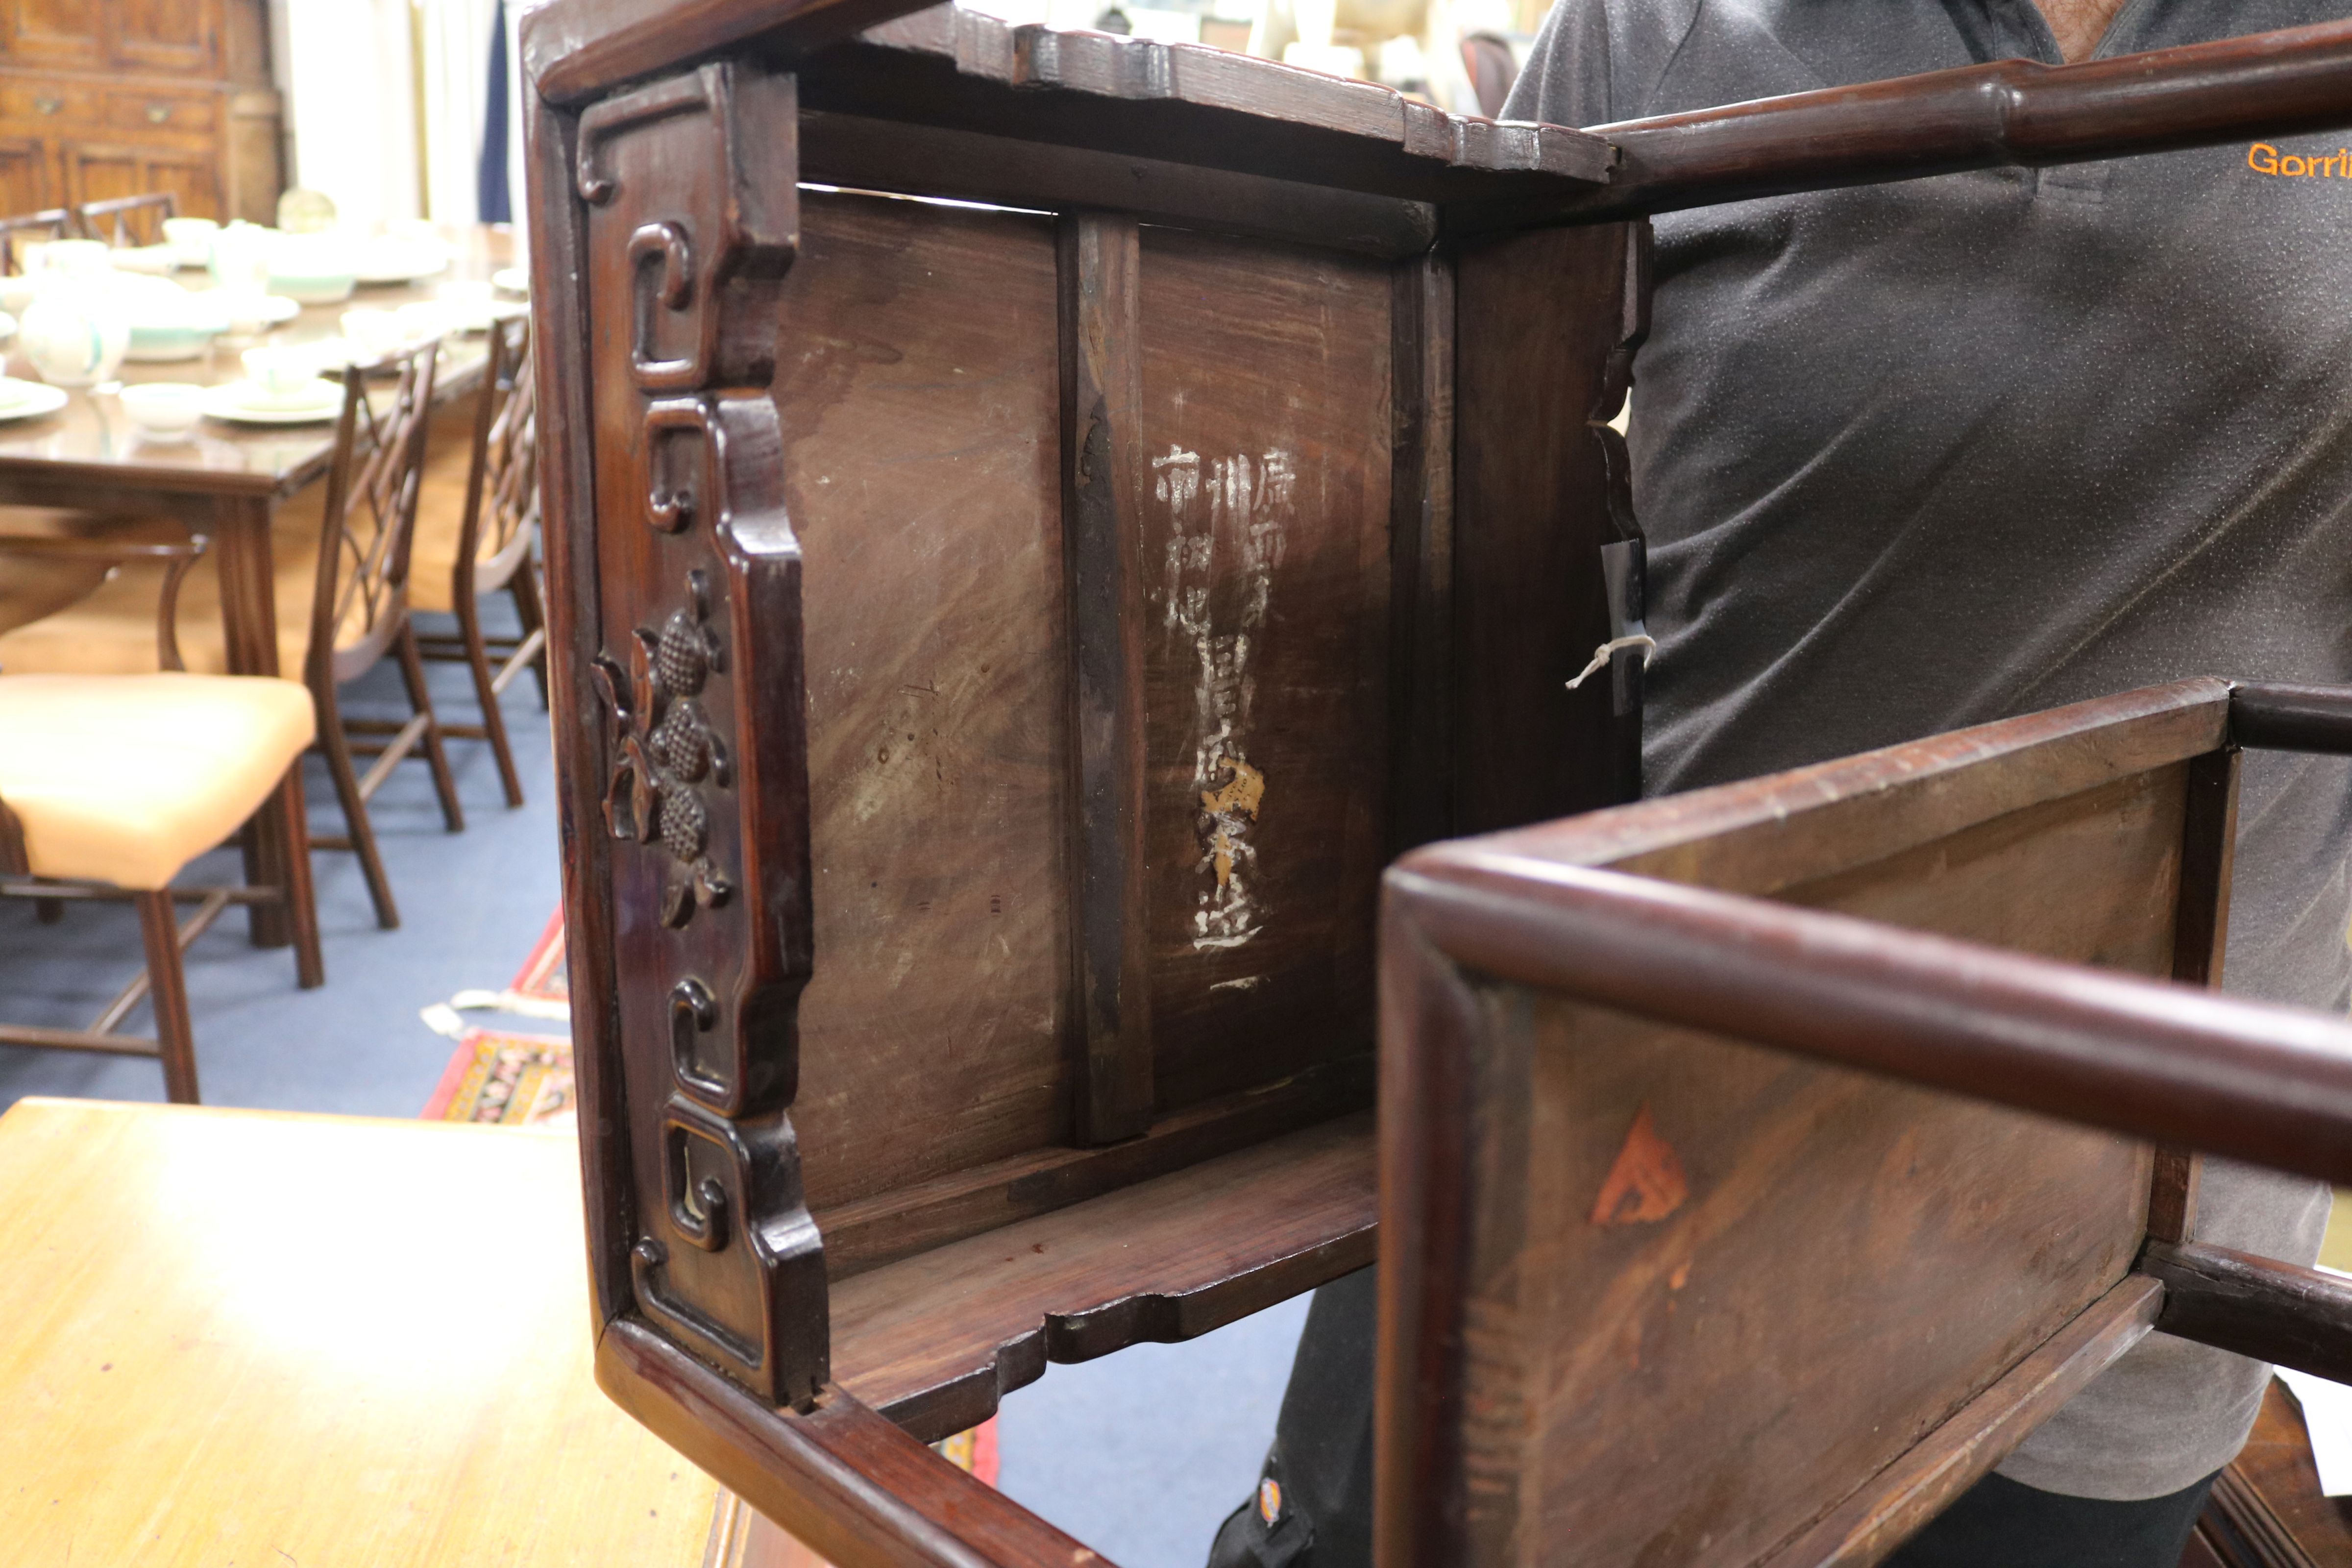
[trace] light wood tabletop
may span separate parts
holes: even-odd
[[[568,1133],[205,1108],[26,1100],[0,1117],[0,1558],[17,1568],[137,1563],[142,1568],[657,1568],[700,1563],[711,1533],[716,1484],[627,1417],[594,1386],[577,1147]]]

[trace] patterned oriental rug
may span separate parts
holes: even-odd
[[[443,1075],[423,1110],[422,1119],[575,1130],[576,1100],[572,1044],[567,1035],[473,1026],[462,1014],[490,1011],[562,1025],[569,1023],[569,999],[563,923],[559,909],[509,985],[499,991],[467,991],[423,1011],[426,1024],[457,1042]],[[821,1560],[722,1490],[714,1524],[711,1561],[727,1568],[827,1568]],[[992,1486],[999,1473],[995,1419],[932,1445],[944,1458]]]

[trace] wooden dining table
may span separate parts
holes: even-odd
[[[324,477],[331,458],[334,421],[286,426],[248,426],[206,417],[193,439],[168,443],[142,436],[110,384],[68,392],[66,405],[51,415],[0,422],[0,505],[68,509],[131,527],[163,515],[209,539],[218,577],[227,667],[236,674],[279,675],[271,535],[277,508]],[[358,307],[391,308],[480,288],[518,257],[513,231],[506,225],[439,225],[453,251],[451,266],[437,276],[413,283],[359,287],[348,300],[302,308],[294,318],[257,336],[223,336],[194,362],[123,364],[119,383],[167,382],[225,384],[243,377],[242,352],[260,345],[299,347],[341,336],[341,314]],[[446,338],[436,380],[436,403],[468,397],[478,390],[487,355],[480,333]],[[268,847],[280,841],[270,822],[247,836],[247,869],[254,882],[280,882]],[[250,910],[256,945],[280,946],[291,939],[280,909],[257,903]],[[11,377],[40,379],[12,340],[0,367]],[[183,271],[176,278],[193,289],[209,284],[203,272]]]

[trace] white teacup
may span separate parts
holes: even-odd
[[[88,239],[58,239],[40,247],[37,258],[37,269],[43,272],[59,274],[85,274],[110,269],[110,249],[103,241]]]
[[[339,321],[344,334],[371,358],[378,358],[407,345],[417,335],[395,310],[361,306],[342,312]]]
[[[187,438],[195,428],[201,416],[205,389],[195,384],[162,382],[130,384],[121,392],[120,401],[129,417],[145,437],[172,442]]]
[[[240,357],[248,379],[265,399],[277,402],[302,401],[315,392],[316,360],[310,355],[289,348],[266,346],[246,350]]]
[[[162,227],[165,239],[174,248],[176,264],[183,268],[202,268],[209,265],[213,241],[220,226],[215,220],[198,217],[173,217],[163,220]]]

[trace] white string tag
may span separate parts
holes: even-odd
[[[1657,647],[1655,639],[1646,635],[1635,634],[1612,639],[1599,646],[1594,652],[1591,661],[1578,676],[1565,683],[1568,689],[1577,689],[1590,677],[1609,666],[1615,652],[1628,647],[1639,647],[1642,651],[1643,667],[1649,663]]]

